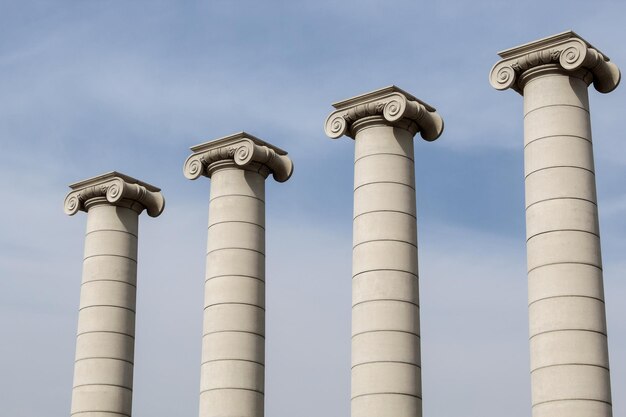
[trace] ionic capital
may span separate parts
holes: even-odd
[[[152,218],[160,215],[164,208],[165,202],[159,188],[117,172],[111,172],[69,185],[72,190],[65,198],[64,209],[66,214],[73,215],[80,211],[88,211],[91,202],[98,200],[104,200],[110,204],[132,208],[139,213],[145,209]]]
[[[271,173],[276,181],[284,182],[289,179],[293,171],[293,164],[285,151],[251,135],[245,132],[242,132],[198,145],[191,148],[193,154],[186,159],[183,170],[186,178],[194,180],[202,176],[211,177],[213,171],[221,166],[228,165],[234,165],[243,169],[258,172],[266,177]]]
[[[497,53],[503,59],[495,64],[490,73],[490,82],[493,87],[500,90],[511,88],[523,95],[523,88],[520,84],[520,76],[525,72],[538,66],[550,64],[558,66],[568,73],[581,70],[588,72],[590,76],[588,82],[592,82],[597,91],[604,93],[610,92],[616,88],[620,81],[620,72],[618,67],[609,60],[609,58],[578,35],[572,31],[568,31]]]
[[[443,120],[433,107],[395,86],[391,86],[332,104],[337,110],[330,114],[325,123],[325,134],[334,140],[344,135],[354,138],[355,134],[351,126],[359,120],[371,116],[379,116],[383,118],[385,123],[396,126],[405,128],[415,134],[419,131],[423,139],[430,141],[437,139],[443,131]]]

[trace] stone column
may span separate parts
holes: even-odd
[[[204,176],[211,178],[206,266],[200,401],[200,417],[262,417],[264,412],[265,308],[265,180],[271,172],[276,181],[284,182],[292,175],[293,165],[286,152],[242,131],[233,135],[192,147],[193,154],[185,162],[184,175],[191,180]]]
[[[597,90],[604,93],[612,91],[619,84],[620,74],[618,68],[604,54],[573,32],[569,31],[498,53],[503,59],[493,67],[490,78],[492,86],[500,90],[511,88],[524,96],[524,128],[526,211],[532,399],[532,416],[539,417],[607,417],[612,416],[607,337],[594,169],[587,86],[592,82]]]
[[[71,415],[97,417],[131,416],[133,376],[137,257],[138,215],[145,209],[151,217],[159,216],[164,207],[164,200],[158,188],[117,172],[112,172],[70,185],[71,191],[65,199],[65,212],[71,216],[80,210],[88,212],[80,302],[71,411]]]
[[[413,137],[418,131],[428,142],[437,139],[443,130],[443,121],[432,107],[399,88],[391,86],[333,104],[337,110],[328,117],[325,126],[326,135],[334,139],[347,135],[355,140],[354,214],[353,231],[351,417],[419,417],[422,413],[416,213],[415,178]]]

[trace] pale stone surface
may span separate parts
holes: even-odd
[[[533,409],[533,417],[550,417],[555,416],[582,417],[596,416],[601,417],[608,417],[612,416],[612,405],[607,403],[598,401],[582,401],[574,399],[569,400],[565,399],[559,401],[537,404]]]
[[[563,289],[567,289],[566,294],[574,296],[587,296],[602,300],[604,299],[604,294],[602,278],[602,270],[595,266],[576,263],[561,263],[557,264],[553,264],[534,269],[528,273],[529,289],[529,304],[542,299],[552,297],[556,297],[564,294]]]
[[[596,203],[595,180],[594,174],[588,171],[573,167],[557,167],[552,169],[537,171],[526,178],[526,207],[552,199],[558,198],[581,199]]]
[[[531,338],[536,335],[548,332],[557,332],[563,330],[572,330],[591,331],[606,334],[606,327],[604,309],[604,303],[594,298],[581,296],[562,295],[537,301],[529,306],[530,330]]]
[[[367,417],[410,417],[422,415],[422,399],[414,396],[397,393],[381,393],[374,395],[366,395],[354,397],[351,402],[351,412],[352,416]]]
[[[418,277],[414,154],[413,137],[418,131],[425,140],[433,141],[442,133],[443,121],[434,108],[396,87],[392,86],[334,104],[337,110],[328,117],[325,127],[326,134],[333,139],[345,135],[355,139],[354,212],[353,231],[352,352],[352,384],[351,417],[421,417],[421,378]]]
[[[594,167],[591,149],[592,145],[591,142],[585,139],[573,136],[556,136],[549,139],[540,140],[536,140],[528,144],[525,148],[525,176],[528,176],[542,169],[567,166],[575,167],[593,172]]]
[[[206,417],[245,416],[254,416],[263,415],[264,401],[264,394],[261,392],[236,388],[224,388],[214,390],[206,391],[200,395],[200,415]]]
[[[563,400],[580,399],[584,399],[588,401],[597,401],[607,403],[611,402],[609,378],[609,374],[608,369],[602,367],[590,365],[570,364],[565,365],[553,365],[549,367],[536,369],[531,374],[531,378],[534,394],[533,399],[536,405],[548,402],[557,402]],[[592,385],[588,382],[594,382]]]
[[[144,209],[153,217],[159,216],[164,207],[164,200],[158,188],[116,172],[112,172],[69,186],[73,189],[65,199],[65,212],[73,216],[78,210],[88,211],[76,349],[71,415],[108,416],[130,416],[132,411],[137,255],[138,216]]]
[[[569,230],[586,232],[599,237],[599,231],[597,207],[594,203],[586,200],[566,198],[567,199],[559,199],[547,200],[539,204],[533,205],[527,208],[526,213],[528,221],[527,232],[527,240],[544,233],[562,230]]]
[[[609,364],[608,351],[603,347],[602,340],[605,336],[603,333],[590,331],[586,332],[581,332],[577,330],[561,330],[557,332],[548,332],[537,335],[530,340],[531,358],[531,369],[537,369],[555,365],[580,364],[586,364],[608,368]]]
[[[377,298],[399,300],[413,303],[417,305],[419,302],[419,293],[418,282],[413,274],[408,272],[387,270],[379,270],[361,273],[353,278],[353,305]]]
[[[373,363],[381,360],[396,363],[419,363],[420,357],[420,343],[418,335],[405,332],[390,331],[382,331],[362,333],[354,336],[354,339],[358,339],[354,346],[359,349],[353,349],[352,356],[352,364],[369,363]]]
[[[607,339],[598,220],[590,119],[587,87],[592,82],[598,91],[606,93],[617,87],[620,79],[620,71],[605,55],[574,33],[570,31],[501,52],[502,60],[492,68],[491,83],[497,89],[511,88],[524,96],[524,129],[530,337],[533,417],[612,417]]]
[[[421,371],[420,367],[413,364],[392,362],[388,361],[377,361],[375,362],[357,364],[352,367],[353,382],[351,391],[352,393],[352,398],[368,395],[374,395],[384,392],[389,392],[412,396],[417,392],[421,392]]]
[[[193,153],[185,162],[184,175],[192,180],[204,175],[211,178],[205,287],[200,398],[200,417],[262,417],[264,413],[265,314],[265,180],[271,172],[277,181],[284,182],[292,175],[293,164],[284,151],[244,132],[192,147]]]
[[[556,230],[537,235],[528,240],[527,244],[528,270],[531,271],[536,268],[557,263],[575,263],[591,265],[601,268],[601,262],[599,237],[593,234],[585,232],[573,230]]]

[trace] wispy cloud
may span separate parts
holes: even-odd
[[[197,403],[208,180],[186,181],[180,171],[190,145],[244,129],[288,150],[297,167],[292,179],[283,185],[267,180],[268,268],[267,410],[269,415],[336,416],[349,414],[350,292],[353,144],[347,137],[333,143],[323,135],[323,124],[333,102],[394,83],[437,107],[446,122],[445,134],[436,143],[416,143],[422,301],[425,414],[445,416],[527,415],[528,397],[521,101],[517,93],[493,91],[487,77],[497,51],[572,27],[622,65],[626,62],[623,1],[552,3],[534,0],[514,12],[497,1],[431,3],[323,0],[316,2],[211,1],[180,4],[164,1],[125,3],[120,2],[30,1],[3,4],[0,16],[0,188],[5,204],[0,205],[0,318],[9,342],[0,347],[0,374],[17,378],[0,380],[9,400],[2,407],[12,417],[68,412],[85,215],[68,218],[61,210],[68,183],[115,168],[162,187],[168,204],[162,218],[141,220],[135,412],[156,417],[197,413]],[[617,301],[623,292],[623,186],[626,146],[621,135],[626,90],[621,87],[607,96],[590,90],[605,264],[614,394],[625,391],[624,304]],[[22,386],[36,378],[42,387],[35,402]],[[625,409],[616,399],[615,415]],[[42,352],[41,340],[50,346]]]

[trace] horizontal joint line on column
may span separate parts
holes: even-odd
[[[548,201],[557,200],[563,200],[567,199],[574,200],[578,200],[585,201],[597,206],[597,202],[583,198],[577,197],[555,197],[553,198],[549,198],[537,201],[528,205],[525,209],[527,210],[534,205],[544,202]]]
[[[535,303],[546,300],[558,298],[586,298],[596,300],[604,303],[606,302],[602,299],[595,297],[583,295],[558,295],[554,296],[544,297],[533,301],[528,304],[528,308],[529,307]]]
[[[554,364],[542,366],[531,370],[530,373],[532,374],[536,371],[548,368],[556,367],[561,366],[587,366],[599,368],[606,370],[607,372],[610,371],[608,367],[601,365],[582,363],[564,363],[560,364]]]
[[[116,232],[126,234],[128,234],[137,238],[137,235],[133,233],[127,231],[112,229],[98,229],[86,233],[85,236],[85,237],[91,234],[99,232]]]
[[[220,198],[236,196],[237,197],[245,197],[254,199],[260,201],[260,202],[265,203],[265,201],[255,196],[253,196],[242,194],[225,194],[227,195],[223,195],[211,198],[209,201],[209,204],[213,201]]]
[[[384,332],[393,332],[409,334],[421,339],[420,335],[416,333],[402,330],[388,329],[380,329],[376,330],[370,330],[357,333],[353,334],[350,339],[352,339],[360,335],[371,333]]]
[[[535,108],[531,110],[524,114],[524,118],[530,114],[538,110],[545,109],[543,108],[558,107],[568,107],[577,108],[589,113],[589,110],[583,107],[570,104],[549,104],[551,105],[546,105]]]
[[[115,387],[130,391],[132,392],[132,388],[131,388],[116,384],[104,383],[91,383],[87,384],[82,384],[73,386],[73,388],[78,388],[88,386],[108,386]]]
[[[350,397],[352,401],[353,400],[360,397],[376,395],[400,395],[413,397],[422,400],[422,397],[417,395],[405,393],[395,392],[379,392],[375,393],[372,393],[362,394]]]
[[[540,265],[532,268],[527,271],[527,274],[529,274],[533,271],[537,269],[549,266],[556,265],[566,264],[581,265],[585,265],[594,267],[602,271],[602,268],[597,265],[595,265],[590,263],[580,262],[568,261],[565,261],[561,262],[556,262]]]
[[[582,136],[567,134],[563,134],[559,135],[548,135],[533,139],[524,145],[524,149],[530,145],[532,143],[540,140],[552,138],[557,137],[567,137],[579,139],[592,143],[592,141],[588,138],[582,137]]]
[[[110,279],[93,279],[86,281],[82,281],[81,286],[94,282],[114,282],[122,284],[125,284],[132,287],[136,288],[137,286],[136,284],[130,283],[126,281]]]
[[[421,365],[409,362],[403,361],[370,361],[366,362],[360,363],[354,365],[350,368],[353,369],[359,366],[371,364],[384,363],[402,364],[414,366],[415,367],[421,369]]]
[[[82,335],[96,333],[103,333],[116,334],[126,336],[132,338],[130,339],[135,339],[135,337],[136,336],[125,333],[116,331],[102,330],[92,330],[94,331],[89,331],[78,333],[77,336],[78,337]]]
[[[240,223],[253,225],[265,230],[265,227],[256,223],[247,221],[235,220],[229,220],[227,221],[222,221],[210,224],[207,229],[209,229],[214,226],[222,224],[231,223]]]
[[[265,312],[265,308],[255,304],[239,302],[222,302],[220,303],[215,303],[205,306],[204,308],[205,312],[208,308],[215,306],[226,305],[242,305],[254,307],[259,309]]]
[[[596,399],[574,398],[567,398],[565,399],[557,399],[544,401],[533,404],[532,407],[538,406],[543,404],[556,402],[575,401],[585,401],[598,402],[610,405],[612,405],[612,403],[607,401]]]
[[[257,361],[247,359],[229,358],[224,358],[222,359],[218,359],[208,360],[201,363],[201,365],[203,365],[214,362],[232,361],[245,362],[253,363],[259,365],[263,367],[266,366],[262,363]]]
[[[546,73],[548,74],[543,74],[533,79],[544,78],[561,78],[564,76],[560,74],[556,74]],[[570,73],[571,74],[567,76],[569,76],[572,74]]]
[[[107,256],[112,257],[117,257],[127,259],[137,263],[137,260],[133,258],[127,256],[116,254],[94,254],[96,255],[91,255],[84,258],[83,257],[83,261],[84,261],[91,258],[99,257],[103,257]]]
[[[387,268],[382,268],[380,269],[372,269],[364,271],[362,271],[358,273],[353,275],[352,278],[353,279],[362,274],[369,273],[369,272],[386,271],[391,271],[407,273],[413,275],[417,278],[419,277],[416,273],[404,270]]]
[[[353,245],[353,250],[357,247],[364,244],[378,242],[395,242],[407,244],[416,248],[417,248],[417,245],[407,241],[398,239],[375,239],[371,240],[365,241],[355,244],[357,245]]]
[[[414,159],[406,155],[399,154],[387,152],[381,152],[383,153],[378,153],[366,155],[362,156],[357,159],[355,159],[354,163],[356,166],[356,163],[362,159],[375,156],[384,155],[388,155],[397,156],[403,158],[408,159],[414,163]]]
[[[550,330],[537,333],[529,337],[529,340],[532,340],[534,337],[539,336],[545,334],[559,332],[570,331],[574,331],[589,332],[604,335],[606,338],[606,333],[594,330],[586,329],[557,329],[553,330]]]
[[[414,191],[415,191],[415,187],[411,185],[395,181],[372,181],[374,182],[370,182],[362,184],[353,189],[355,193],[359,188],[375,184],[395,184],[404,186],[409,188]]]
[[[98,359],[113,360],[127,363],[131,365],[134,365],[134,362],[124,359],[120,358],[106,357],[86,357],[84,358],[80,358],[75,360],[74,363],[81,361],[93,359]]]
[[[206,336],[214,334],[225,333],[243,333],[250,334],[261,337],[261,338],[265,339],[265,336],[261,334],[249,331],[243,330],[217,330],[219,331],[214,331],[206,333],[203,334],[203,338]]]
[[[357,218],[368,214],[381,213],[394,213],[403,214],[411,217],[416,219],[416,216],[410,213],[405,212],[398,210],[373,210],[365,212],[364,212],[357,215],[353,217],[353,221]]]
[[[221,387],[217,388],[213,388],[200,391],[200,395],[201,394],[208,392],[222,390],[239,390],[255,392],[259,394],[264,395],[264,392],[262,391],[257,390],[249,388],[237,387]]]
[[[367,303],[383,301],[389,301],[405,303],[410,304],[418,308],[419,310],[419,304],[409,301],[397,299],[374,299],[372,300],[367,300],[361,301],[352,305],[352,309],[353,308],[359,305]]]
[[[561,165],[557,166],[553,166],[541,168],[535,170],[525,175],[525,181],[530,176],[538,172],[539,172],[552,169],[565,168],[572,168],[581,170],[586,171],[590,173],[595,176],[595,172],[589,169],[583,167],[568,165]]]
[[[264,256],[265,256],[265,253],[255,249],[238,247],[225,247],[223,248],[219,248],[211,250],[206,253],[207,256],[212,253],[215,252],[225,250],[244,250],[258,253]]]
[[[237,274],[220,274],[222,275],[217,275],[209,277],[210,278],[205,278],[205,283],[212,279],[226,277],[240,277],[258,280],[264,284],[265,284],[265,280],[261,278],[249,275]]]
[[[94,413],[94,412],[101,413],[105,413],[115,415],[123,416],[127,417],[131,417],[130,414],[122,413],[113,411],[101,410],[91,410],[87,411],[82,411],[71,413],[71,416],[73,416],[81,414]]]
[[[101,304],[97,304],[95,305],[90,305],[79,308],[79,312],[86,309],[98,307],[106,307],[117,308],[129,311],[133,313],[137,313],[136,312],[135,310],[128,307],[126,307],[115,305]]]
[[[598,238],[600,238],[600,236],[596,233],[590,231],[578,229],[557,229],[555,230],[550,230],[542,232],[537,233],[526,239],[527,244],[531,239],[532,239],[538,236],[539,236],[551,233],[560,232],[578,232],[588,234],[590,234]]]

